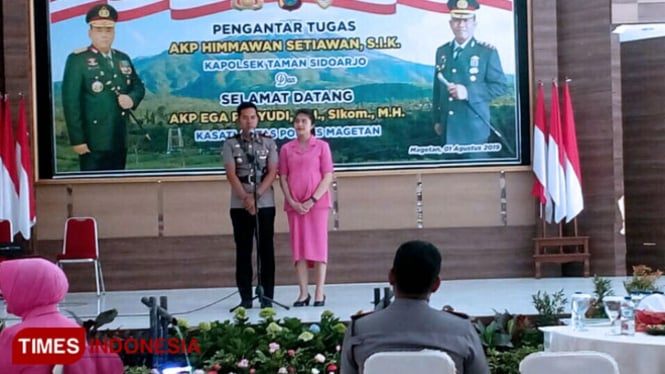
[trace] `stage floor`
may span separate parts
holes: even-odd
[[[232,319],[233,315],[229,310],[239,303],[239,296],[234,288],[208,288],[204,289],[184,289],[129,291],[110,291],[99,297],[92,293],[69,293],[59,308],[74,313],[83,320],[92,319],[101,311],[114,308],[118,311],[118,316],[113,323],[103,327],[111,329],[141,329],[149,327],[148,308],[141,303],[141,298],[166,296],[168,300],[168,310],[174,317],[187,320],[190,326],[203,322]],[[551,293],[563,289],[567,298],[576,291],[593,292],[593,278],[529,278],[507,279],[457,280],[443,281],[440,290],[431,296],[430,304],[437,309],[449,304],[456,310],[474,316],[494,315],[494,309],[501,312],[505,310],[513,314],[535,314],[531,296],[540,291]],[[335,284],[325,286],[327,298],[325,307],[291,307],[297,295],[297,286],[277,286],[275,290],[275,300],[290,307],[289,310],[274,305],[278,317],[296,317],[307,322],[318,321],[322,311],[329,310],[345,322],[356,312],[373,310],[373,288],[390,287],[387,283]],[[625,295],[623,282],[627,277],[609,277],[616,295]],[[0,312],[0,316],[9,325],[19,322],[16,317],[7,313],[5,306]],[[258,303],[255,299],[253,309],[249,310],[250,321],[257,321],[259,312]]]

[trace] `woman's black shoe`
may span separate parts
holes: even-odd
[[[293,307],[299,307],[308,306],[310,302],[311,296],[308,294],[307,298],[303,300],[299,300],[293,303]]]
[[[325,294],[323,300],[319,301],[317,301],[315,300],[313,304],[314,307],[318,307],[325,306],[326,297]]]

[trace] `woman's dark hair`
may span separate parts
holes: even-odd
[[[312,125],[311,134],[315,136],[315,119],[313,111],[310,109],[299,109],[295,112],[294,119],[300,114],[303,114],[307,116],[310,120]]]

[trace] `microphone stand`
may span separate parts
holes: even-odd
[[[255,215],[254,213],[255,223],[254,236],[256,248],[257,285],[255,291],[255,295],[252,300],[258,299],[261,306],[268,303],[278,305],[289,311],[289,307],[266,296],[264,290],[262,282],[262,266],[260,248],[260,236],[259,203],[259,197],[257,193],[258,184],[260,183],[260,179],[258,175],[259,164],[256,155],[256,150],[255,141],[257,135],[255,131],[250,134],[250,144],[251,152],[247,152],[248,161],[252,164],[251,176],[253,180],[252,188],[252,192],[255,204]],[[237,307],[231,310],[232,313]]]

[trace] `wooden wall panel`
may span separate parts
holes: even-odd
[[[530,41],[531,45],[532,75],[532,80],[531,84],[534,85],[538,80],[548,83],[554,78],[558,76],[558,52],[557,29],[557,22],[558,16],[556,6],[557,1],[547,0],[533,0],[532,5]],[[535,88],[532,91],[532,99],[535,103]],[[549,93],[546,89],[546,96],[549,97]]]
[[[534,234],[534,226],[514,226],[486,228],[411,229],[344,231],[331,232],[327,283],[385,282],[396,248],[405,241],[415,239],[431,241],[441,249],[443,257],[442,278],[447,279],[465,279],[529,277],[533,275],[531,240]],[[234,244],[231,235],[212,236],[103,239],[100,244],[100,253],[106,284],[108,290],[127,290],[234,286],[235,256]],[[276,234],[276,283],[280,285],[297,284],[288,242],[288,234]],[[94,289],[94,279],[91,266],[87,264],[66,266],[65,270],[70,280],[71,289],[77,291],[90,291]],[[41,242],[43,257],[54,259],[61,246],[61,241],[54,240]],[[547,274],[561,275],[560,267],[554,264]]]
[[[615,203],[623,193],[623,170],[621,162],[615,162],[623,157],[620,153],[622,140],[621,125],[617,120],[613,106],[620,98],[620,83],[613,69],[613,61],[620,58],[614,45],[608,26],[611,22],[611,0],[593,0],[584,2],[557,1],[558,25],[558,46],[559,78],[571,77],[571,95],[575,109],[585,207],[579,218],[580,230],[591,237],[592,271],[603,274],[611,273],[619,275],[625,272],[625,239],[617,232],[617,224],[622,221]]]
[[[663,147],[665,143],[665,107],[662,99],[665,95],[665,72],[662,68],[665,63],[665,58],[662,52],[665,48],[665,38],[655,38],[623,43],[621,49],[623,81],[624,139],[626,200],[626,228],[628,252],[628,265],[647,264],[653,267],[665,268],[665,228],[663,224],[663,212],[665,212],[665,198],[662,193],[662,187],[665,182],[665,151]]]
[[[5,88],[4,93],[8,93],[12,99],[16,99],[18,93],[23,93],[28,99],[31,95],[31,77],[30,34],[29,7],[31,2],[27,1],[3,1],[0,5],[2,8],[3,25],[2,29],[3,35],[3,45],[2,53],[4,57],[4,76]]]

